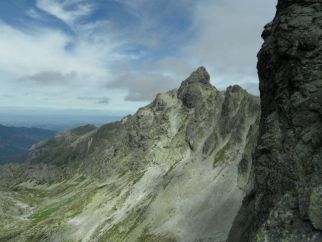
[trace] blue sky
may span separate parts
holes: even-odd
[[[54,109],[76,109],[97,110],[113,113],[130,113],[152,100],[156,94],[179,86],[181,81],[200,65],[206,66],[212,76],[210,81],[220,90],[232,84],[239,84],[253,93],[257,94],[256,54],[261,44],[260,34],[264,25],[272,19],[275,11],[276,0],[9,0],[0,2],[0,95],[0,107]]]

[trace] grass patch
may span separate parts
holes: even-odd
[[[227,160],[228,153],[230,150],[229,142],[227,142],[227,144],[220,150],[219,150],[215,156],[213,166],[214,168],[223,163]]]
[[[167,238],[166,236],[154,235],[150,234],[147,227],[145,227],[145,228],[140,236],[136,241],[137,242],[169,242],[176,242],[176,240],[171,238]]]
[[[103,242],[107,241],[112,242],[119,242],[126,241],[129,239],[131,232],[141,224],[144,220],[144,216],[146,211],[155,198],[155,195],[149,195],[142,203],[142,207],[132,209],[129,213],[127,217],[119,223],[118,224],[114,224],[99,240],[99,242]]]
[[[34,223],[37,223],[46,219],[50,217],[54,212],[58,210],[57,207],[51,207],[46,209],[45,209],[33,214],[32,214],[30,218],[32,219]]]
[[[133,174],[131,178],[133,181],[132,185],[133,184],[135,184],[140,180],[142,180],[140,179],[144,176],[145,172],[146,171],[143,171],[136,174]]]

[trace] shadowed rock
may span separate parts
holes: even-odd
[[[262,36],[265,41],[258,55],[258,70],[260,82],[261,106],[260,138],[256,151],[256,160],[254,164],[254,191],[249,198],[244,200],[244,205],[236,222],[231,232],[231,241],[261,241],[269,242],[282,241],[300,242],[305,241],[322,241],[321,220],[321,203],[319,189],[322,183],[322,40],[322,2],[315,0],[279,0],[277,7],[277,14],[272,22],[266,26]],[[240,220],[249,221],[250,216],[252,219],[251,223],[242,224]],[[242,235],[237,240],[234,234]]]
[[[190,75],[187,79],[183,81],[179,89],[178,90],[178,98],[182,100],[183,104],[188,108],[193,108],[197,107],[201,102],[202,104],[202,99],[203,91],[207,89],[211,89],[213,88],[210,83],[210,77],[207,71],[204,67],[200,67]]]

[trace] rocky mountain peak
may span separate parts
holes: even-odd
[[[202,97],[207,94],[207,90],[216,90],[210,83],[210,76],[205,67],[200,67],[194,71],[187,79],[182,82],[180,87],[178,91],[178,98],[181,99],[184,105],[189,108],[193,108],[197,106],[203,98]]]
[[[192,83],[195,82],[199,82],[205,84],[209,84],[210,80],[210,76],[205,67],[201,66],[194,71],[191,74],[184,82]]]
[[[242,86],[237,85],[233,85],[228,87],[227,86],[226,93],[239,93],[239,92],[243,93],[247,93],[248,92],[241,87]]]

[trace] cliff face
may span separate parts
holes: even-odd
[[[251,194],[244,202],[244,209],[254,208],[253,228],[244,233],[244,241],[251,241],[247,237],[251,230],[255,231],[253,241],[322,241],[322,116],[322,2],[318,0],[280,0],[277,7],[277,14],[273,21],[266,26],[263,33],[264,43],[258,55],[258,70],[260,82],[261,108],[260,137],[256,152],[256,159],[254,163],[255,189],[255,195]]]
[[[88,126],[82,127],[57,135],[54,139],[35,145],[30,153],[24,166],[8,166],[0,168],[0,240],[13,241],[23,241],[27,238],[32,241],[140,241],[225,241],[231,226],[249,186],[252,162],[252,152],[257,140],[260,108],[258,97],[254,97],[238,86],[231,86],[224,92],[220,92],[210,84],[210,78],[205,68],[200,67],[183,81],[179,89],[158,95],[152,103],[140,109],[133,115],[99,128]],[[11,187],[1,187],[8,183]]]

